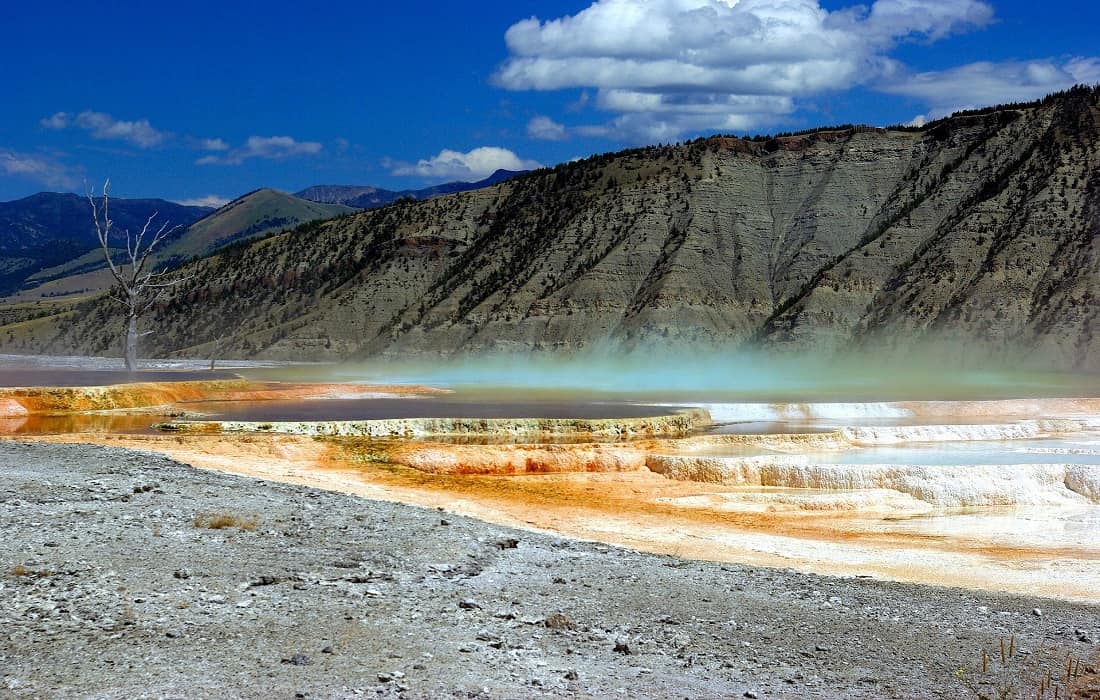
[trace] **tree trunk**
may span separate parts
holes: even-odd
[[[137,369],[138,335],[137,330],[137,315],[129,315],[128,320],[125,341],[125,364],[127,372],[135,372]]]

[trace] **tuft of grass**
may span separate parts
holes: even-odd
[[[234,528],[247,531],[253,531],[257,529],[260,520],[255,516],[248,516],[225,512],[216,512],[212,513],[199,513],[193,520],[193,525],[198,528],[220,530]]]
[[[30,569],[21,564],[16,564],[9,571],[10,575],[14,577],[26,577],[43,578],[52,576],[54,572],[47,570],[38,570]]]
[[[1030,663],[1028,659],[1019,653],[1014,636],[999,639],[999,646],[992,653],[982,648],[978,662],[973,669],[959,668],[956,672],[957,679],[979,700],[1069,700],[1077,696],[1074,689],[1092,667],[1086,666],[1080,658],[1069,655],[1061,668],[1044,668],[1036,663]]]

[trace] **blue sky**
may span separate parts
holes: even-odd
[[[0,68],[5,96],[0,114],[0,201],[43,190],[68,191],[111,176],[117,196],[219,202],[264,185],[292,191],[314,184],[370,184],[399,189],[450,180],[476,180],[497,168],[533,167],[644,143],[669,142],[711,133],[762,133],[844,122],[887,124],[934,118],[958,108],[1033,98],[1078,82],[1100,83],[1100,7],[1089,1],[1042,3],[1001,0],[877,0],[860,5],[832,0],[625,0],[348,3],[198,2],[168,4],[142,2],[28,3],[13,0],[0,7]]]

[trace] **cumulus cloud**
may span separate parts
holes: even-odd
[[[987,24],[994,17],[991,6],[982,0],[877,0],[868,8],[858,5],[828,12],[817,0],[597,0],[577,14],[547,21],[533,17],[510,26],[505,37],[511,55],[494,76],[495,83],[512,90],[556,90],[570,88],[595,88],[597,107],[622,116],[601,128],[628,138],[648,138],[657,132],[669,135],[704,128],[747,128],[772,121],[793,109],[792,98],[845,89],[897,72],[900,66],[886,54],[899,42],[914,38],[932,40]]]
[[[177,201],[177,203],[186,206],[206,207],[215,208],[219,208],[231,201],[229,198],[212,194],[209,195]]]
[[[546,116],[536,116],[529,121],[527,125],[527,133],[529,137],[539,140],[560,141],[568,138],[568,133],[565,126]]]
[[[87,110],[74,115],[66,112],[58,112],[39,121],[44,128],[59,130],[73,127],[88,131],[93,138],[103,140],[118,140],[130,143],[141,148],[152,148],[160,145],[170,137],[170,133],[154,128],[147,119],[133,121],[119,120],[106,113]]]
[[[298,141],[291,137],[285,136],[262,137],[258,136],[251,136],[241,147],[232,149],[222,155],[209,155],[198,159],[195,164],[202,165],[220,164],[225,165],[238,165],[250,159],[259,158],[273,160],[279,160],[299,156],[317,155],[324,149],[321,143],[309,141]]]
[[[1093,57],[1078,57],[1065,60],[1044,59],[1031,61],[977,62],[942,71],[924,72],[895,77],[878,88],[884,92],[915,98],[931,106],[930,112],[916,116],[912,123],[918,125],[950,114],[955,111],[1001,103],[1030,101],[1077,84],[1100,84],[1100,59]]]
[[[466,153],[445,149],[435,156],[412,163],[393,162],[389,164],[393,175],[402,176],[417,176],[434,179],[447,180],[474,181],[482,179],[501,169],[513,171],[533,170],[543,167],[538,161],[522,159],[510,150],[497,147],[479,147]]]
[[[7,175],[28,179],[52,187],[71,187],[77,183],[75,178],[66,166],[46,157],[21,153],[0,148],[0,173]]]

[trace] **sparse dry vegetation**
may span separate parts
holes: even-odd
[[[1055,700],[1093,697],[1084,694],[1082,680],[1096,673],[1096,669],[1076,656],[1068,655],[1060,668],[1044,667],[1039,660],[1040,655],[1019,649],[1015,636],[999,639],[999,646],[991,652],[986,649],[982,649],[977,663],[973,669],[959,668],[956,673],[957,679],[979,700]]]
[[[259,520],[256,516],[222,512],[197,514],[193,520],[193,525],[198,528],[220,530],[233,528],[246,531],[255,531],[259,524]]]
[[[44,570],[45,569],[39,570],[31,569],[21,564],[16,564],[9,571],[10,575],[14,577],[39,578],[45,578],[53,575],[54,571]]]

